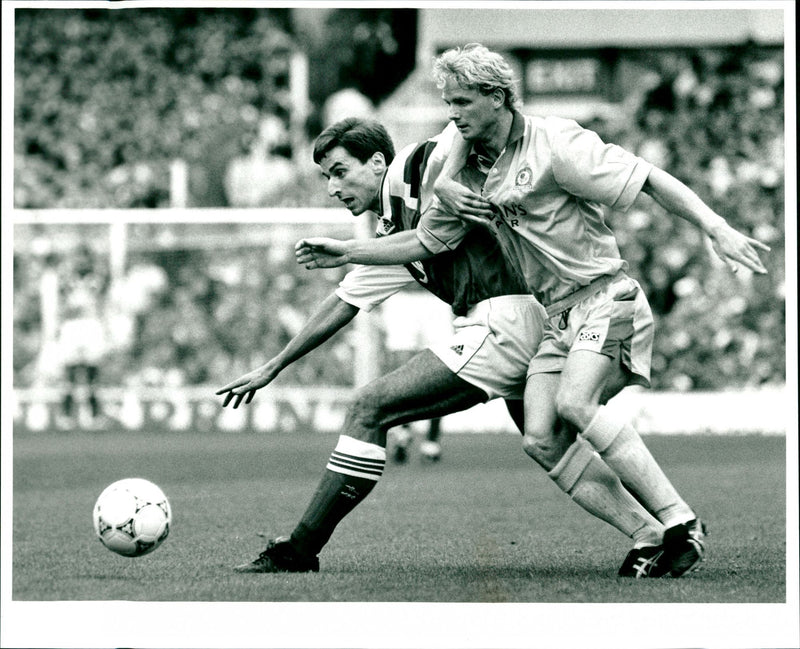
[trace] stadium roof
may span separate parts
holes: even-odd
[[[770,7],[770,3],[764,2],[764,9],[745,9],[717,8],[713,9],[681,8],[612,9],[606,8],[541,8],[540,3],[530,8],[504,8],[502,3],[484,5],[480,8],[422,9],[419,16],[419,60],[428,63],[441,49],[474,41],[499,49],[519,48],[656,47],[693,46],[738,43],[750,40],[764,44],[782,44],[784,35],[784,11]]]

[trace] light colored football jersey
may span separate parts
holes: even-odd
[[[490,200],[495,209],[493,228],[507,254],[518,263],[529,289],[547,306],[603,275],[612,275],[627,268],[626,262],[621,259],[615,237],[604,221],[601,204],[623,211],[631,206],[651,171],[652,165],[616,145],[604,143],[595,132],[580,127],[575,121],[554,117],[528,117],[515,112],[507,145],[493,165],[484,165],[474,149],[457,179]],[[457,247],[473,226],[442,210],[437,201],[422,218],[417,235],[425,247],[435,252]]]
[[[487,299],[504,295],[518,295],[528,293],[524,280],[518,270],[508,262],[498,241],[483,227],[463,234],[463,244],[456,249],[428,259],[414,262],[404,267],[419,284],[451,306],[454,314],[460,316],[464,315],[475,305]],[[377,237],[417,228],[422,211],[433,196],[432,185],[441,170],[447,152],[452,141],[453,129],[446,129],[441,135],[424,142],[407,146],[392,161],[383,179],[379,212],[377,216]],[[388,293],[399,279],[396,269],[391,271],[374,271],[356,268],[353,275],[347,274],[336,293],[342,299],[357,306],[368,303],[374,306],[380,296]],[[364,292],[368,282],[375,294],[367,300]]]

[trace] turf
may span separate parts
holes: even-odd
[[[678,580],[620,580],[615,573],[629,547],[629,540],[572,504],[522,452],[519,439],[512,435],[445,435],[443,461],[426,466],[414,455],[406,465],[390,465],[370,497],[340,524],[321,556],[321,573],[297,575],[239,575],[230,568],[255,557],[264,544],[257,532],[273,535],[289,532],[302,514],[337,438],[327,434],[75,433],[16,435],[13,442],[13,601],[111,600],[211,602],[637,602],[777,603],[786,601],[785,444],[784,437],[738,436],[649,436],[645,441],[679,490],[709,524],[709,555],[701,570]],[[169,496],[174,514],[172,530],[164,545],[148,556],[130,560],[111,553],[94,537],[90,516],[95,499],[106,485],[120,478],[139,476],[157,482]]]

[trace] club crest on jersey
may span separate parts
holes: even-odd
[[[385,217],[380,217],[378,221],[377,233],[380,235],[386,235],[390,234],[395,231],[396,227],[394,222],[390,219]]]
[[[530,167],[526,166],[518,171],[515,179],[515,183],[517,187],[529,187],[531,183],[532,177],[532,172]]]

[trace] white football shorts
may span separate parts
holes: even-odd
[[[96,364],[101,360],[106,351],[106,339],[104,327],[99,319],[91,317],[82,317],[64,321],[61,327],[59,339],[59,349],[61,356],[61,360],[64,365],[83,364]]]
[[[456,317],[453,321],[454,334],[450,338],[429,346],[431,351],[462,379],[484,391],[489,400],[496,398],[521,399],[524,391],[528,366],[536,352],[543,334],[546,312],[539,302],[531,295],[508,295],[487,299],[477,304],[464,316]]]

